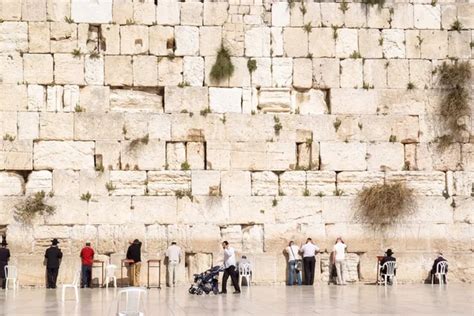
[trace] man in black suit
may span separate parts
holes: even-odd
[[[2,242],[0,245],[0,275],[1,285],[2,289],[5,289],[6,282],[5,275],[4,267],[7,265],[10,257],[10,252],[6,245],[8,245],[5,239],[6,238],[2,236]]]
[[[431,271],[431,275],[435,275],[435,274],[437,271],[437,267],[438,263],[442,262],[446,262],[446,267],[445,271],[447,275],[448,269],[447,260],[444,258],[442,253],[438,253],[438,256],[434,261]],[[444,278],[444,282],[446,283],[446,275]]]
[[[382,259],[380,263],[380,274],[383,275],[387,273],[387,269],[385,265],[385,267],[383,267],[386,262],[394,261],[395,263],[396,259],[397,258],[393,257],[393,253],[391,249],[387,249],[387,250],[384,257]],[[391,285],[393,281],[394,280],[388,279],[388,283]],[[396,267],[394,270],[394,274],[396,275]]]
[[[52,245],[46,250],[45,254],[47,274],[47,288],[56,288],[56,285],[59,268],[63,255],[61,251],[58,246],[59,241],[55,237],[52,241]]]

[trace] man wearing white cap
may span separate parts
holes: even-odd
[[[174,287],[176,283],[176,269],[178,266],[180,262],[181,256],[181,248],[173,241],[166,251],[166,256],[168,260],[168,272],[167,285],[168,287],[172,286]]]

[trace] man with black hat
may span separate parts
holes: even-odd
[[[1,285],[2,289],[5,289],[6,282],[6,278],[4,268],[8,263],[10,256],[10,252],[8,248],[7,250],[7,243],[4,236],[2,236],[2,241],[0,245],[0,275]]]
[[[135,239],[130,245],[127,250],[126,259],[134,261],[130,263],[130,275],[131,285],[134,286],[139,286],[140,277],[141,263],[141,247],[142,243],[137,239]]]
[[[387,273],[387,270],[386,265],[384,268],[384,264],[387,262],[393,261],[394,263],[396,260],[396,258],[391,255],[393,255],[393,251],[391,249],[387,249],[385,255],[380,262],[380,274],[383,275]],[[393,280],[390,280],[389,278],[388,283],[391,284]],[[394,274],[396,274],[396,267],[394,270]]]
[[[59,242],[55,237],[52,241],[52,245],[46,250],[45,255],[47,274],[47,288],[56,288],[56,285],[59,268],[63,255],[61,251],[58,246]]]

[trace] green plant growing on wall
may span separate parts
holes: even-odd
[[[71,24],[71,23],[75,23],[73,19],[71,17],[65,16],[64,19],[65,22]]]
[[[280,135],[279,134],[283,127],[281,123],[279,118],[276,116],[274,116],[274,130],[276,135]]]
[[[107,190],[109,193],[115,190],[116,188],[111,181],[110,181],[106,183],[105,186]]]
[[[397,183],[385,184],[379,184],[364,188],[358,193],[356,201],[356,218],[361,221],[376,226],[382,226],[396,223],[401,219],[411,214],[415,210],[416,202],[413,189],[408,188],[403,182],[395,182]]]
[[[40,191],[28,197],[23,201],[15,205],[14,218],[18,221],[25,224],[30,224],[36,216],[51,215],[55,213],[55,207],[47,204],[45,200],[46,196],[45,191]]]
[[[272,206],[275,207],[278,205],[278,201],[276,197],[274,197],[274,199],[272,201]]]
[[[6,133],[3,137],[4,142],[5,141],[8,141],[13,142],[15,140],[15,136],[9,135],[11,134]]]
[[[412,90],[416,88],[415,84],[413,82],[409,82],[407,85],[407,90]]]
[[[307,9],[304,2],[301,2],[300,10],[302,15],[304,16],[307,12]]]
[[[311,22],[307,22],[309,23],[306,23],[303,27],[306,33],[310,33],[312,30],[312,26]]]
[[[347,2],[344,0],[340,3],[339,9],[344,13],[348,10],[349,10],[349,6]]]
[[[149,134],[146,134],[146,135],[140,138],[137,138],[131,141],[129,145],[129,150],[133,150],[137,148],[140,144],[147,145],[149,141]]]
[[[209,114],[211,113],[211,109],[210,108],[206,108],[200,111],[200,115],[205,117]]]
[[[250,73],[252,74],[257,68],[257,63],[255,59],[249,59],[247,63],[247,67]]]
[[[99,52],[98,52],[95,50],[91,51],[89,54],[89,58],[92,59],[100,59],[100,55]]]
[[[192,190],[179,190],[175,191],[175,196],[179,199],[181,199],[185,197],[186,196],[190,199],[192,200],[193,198],[191,191]]]
[[[338,36],[338,32],[339,26],[335,25],[331,25],[331,27],[333,30],[333,39],[336,40],[337,40]]]
[[[84,201],[90,202],[90,201],[92,197],[92,195],[88,192],[86,193],[81,195],[80,199]]]
[[[306,188],[303,192],[303,196],[307,196],[305,197],[310,196],[310,191],[307,189]]]
[[[452,31],[456,31],[460,33],[463,27],[462,23],[458,20],[460,19],[457,19],[451,24],[450,29]]]
[[[380,7],[381,7],[385,4],[385,0],[363,0],[363,4],[364,3],[371,6],[378,5]]]
[[[81,50],[79,49],[73,49],[72,54],[74,58],[80,58],[82,54]]]
[[[234,66],[231,61],[230,56],[229,50],[222,46],[217,53],[216,61],[215,62],[211,69],[210,77],[218,82],[222,80],[230,78],[234,72]]]
[[[338,118],[337,117],[333,124],[334,127],[336,132],[337,132],[339,128],[342,123],[340,119]]]
[[[85,109],[79,105],[76,105],[74,109],[76,113],[77,112],[85,112]]]
[[[357,51],[353,51],[351,55],[348,57],[355,59],[361,58],[361,54]]]
[[[389,142],[393,142],[391,143],[397,142],[397,138],[396,135],[390,135],[389,140]]]
[[[186,161],[182,163],[181,166],[181,170],[185,171],[190,170],[191,167],[190,164]]]

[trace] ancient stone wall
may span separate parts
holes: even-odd
[[[286,279],[286,259],[282,251],[291,238],[299,243],[310,235],[324,251],[318,260],[317,279],[328,280],[328,254],[337,236],[342,235],[348,245],[350,280],[373,281],[375,277],[375,257],[391,246],[399,260],[398,280],[418,283],[426,278],[436,251],[442,250],[450,262],[450,280],[472,281],[474,274],[473,236],[474,222],[474,149],[472,116],[465,119],[466,134],[442,151],[437,150],[437,140],[446,132],[439,115],[443,91],[439,88],[437,67],[446,61],[471,59],[474,55],[474,5],[472,1],[424,0],[387,1],[382,7],[348,1],[288,2],[253,0],[207,1],[133,0],[0,0],[0,231],[5,232],[23,285],[43,283],[42,255],[51,238],[59,238],[65,255],[60,278],[69,279],[79,264],[78,252],[85,241],[90,240],[102,258],[118,264],[130,240],[137,238],[143,241],[144,259],[162,258],[164,249],[175,239],[186,250],[180,280],[220,259],[220,242],[227,239],[240,253],[248,256],[254,265],[254,282],[279,283]],[[402,181],[415,190],[418,206],[414,215],[382,232],[354,220],[354,199],[363,186],[385,182]],[[45,201],[56,208],[55,214],[35,218],[30,226],[14,219],[15,206],[39,190],[46,193]],[[229,50],[235,70],[231,77],[218,82],[209,76],[221,45]]]

